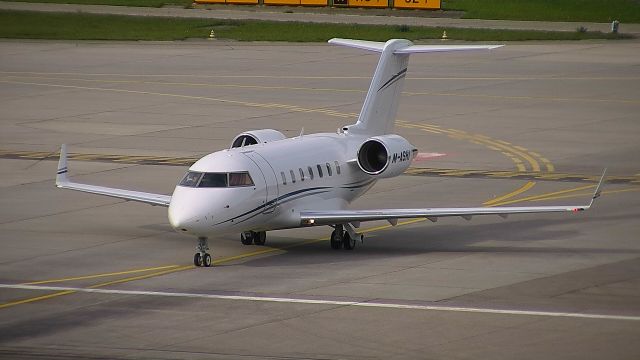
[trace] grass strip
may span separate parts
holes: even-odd
[[[489,0],[443,0],[443,10],[460,10],[465,11],[464,18],[515,20],[560,21],[610,22],[616,20],[626,23],[640,23],[640,1],[636,0]]]
[[[440,39],[445,28],[343,24],[327,24],[287,22],[246,21],[203,19],[167,18],[88,14],[78,13],[52,13],[21,11],[0,11],[0,38],[35,39],[85,40],[182,40],[190,38],[207,38],[213,29],[217,38],[246,41],[324,42],[333,37],[343,37],[377,41],[383,41],[393,38],[403,38],[417,40]],[[446,28],[449,40],[481,41],[567,40],[600,39],[620,39],[630,37],[623,34],[614,34],[595,32],[554,32],[510,30]]]

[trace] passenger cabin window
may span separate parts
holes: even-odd
[[[290,170],[291,179],[292,183],[295,183],[296,182],[295,175],[293,171],[294,170]]]
[[[317,167],[318,173],[318,175],[321,179],[323,176],[322,167],[318,164]]]
[[[182,180],[179,185],[187,187],[210,188],[243,187],[241,186],[254,186],[254,183],[249,173],[247,172],[219,173],[207,173],[193,172],[189,171]]]
[[[287,184],[286,179],[284,172],[281,172],[281,176],[283,185],[286,185]]]
[[[313,180],[314,176],[312,167],[310,166],[308,166],[308,171],[310,180]]]
[[[230,187],[251,186],[255,185],[254,184],[249,173],[245,172],[240,172],[236,173],[229,173],[229,175],[228,182]]]
[[[327,172],[328,176],[332,176],[332,169],[330,164],[328,163],[326,163]]]
[[[300,177],[301,181],[304,181],[305,179],[304,173],[302,169],[303,168],[299,168]]]
[[[340,166],[338,161],[334,161],[334,162],[336,169],[336,174],[339,175],[340,175],[341,171],[340,170]]]

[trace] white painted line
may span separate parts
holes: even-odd
[[[29,290],[52,291],[72,291],[86,293],[93,293],[119,295],[133,295],[148,296],[194,298],[251,301],[278,302],[283,303],[297,303],[323,305],[354,306],[360,307],[383,308],[439,311],[495,314],[577,318],[612,320],[640,321],[640,316],[560,312],[517,310],[512,310],[484,308],[420,305],[393,303],[369,302],[360,302],[316,299],[303,299],[280,297],[243,296],[171,292],[123,290],[51,286],[23,285],[19,284],[0,284],[0,288]]]

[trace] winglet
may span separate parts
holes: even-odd
[[[68,173],[67,161],[67,157],[66,144],[63,144],[61,147],[56,179],[56,184],[59,188],[63,184],[68,182],[67,171]]]
[[[601,176],[597,186],[595,190],[589,205],[588,208],[593,204],[596,198],[600,197],[601,193],[601,188],[604,181],[605,176],[607,169],[608,168],[605,168]]]

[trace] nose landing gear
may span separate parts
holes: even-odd
[[[196,248],[197,252],[194,256],[194,265],[200,267],[210,267],[212,264],[212,259],[209,253],[206,252],[209,250],[208,243],[208,239],[205,237],[198,237],[198,244]]]

